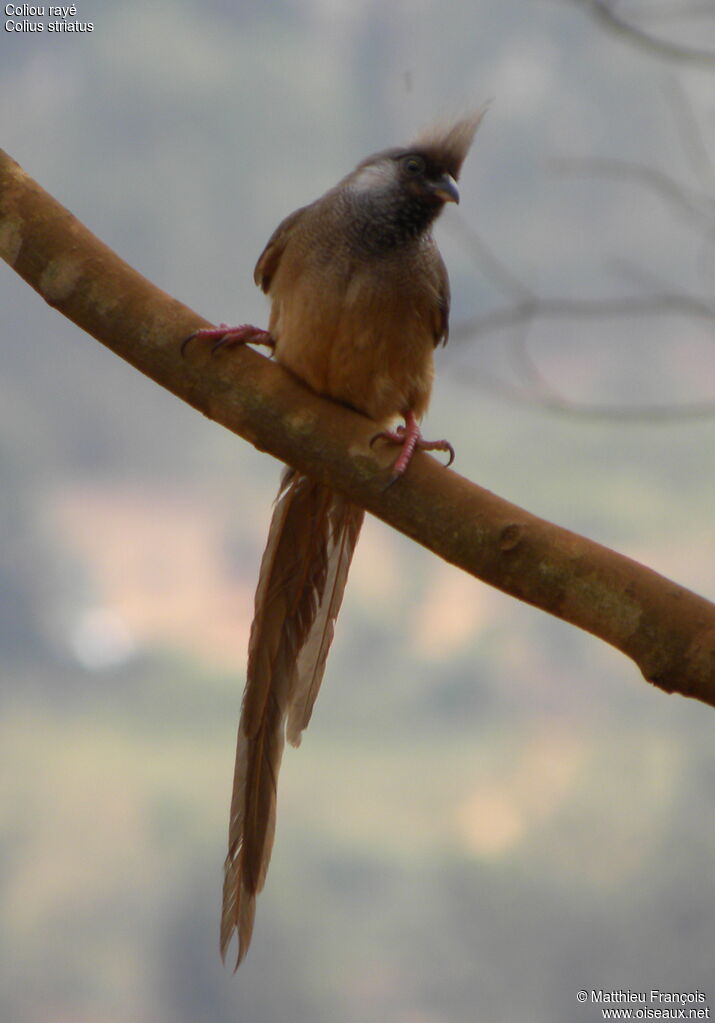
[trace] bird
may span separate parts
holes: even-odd
[[[268,331],[249,325],[203,328],[184,340],[210,342],[213,351],[248,342],[268,346],[276,360],[315,392],[369,416],[382,428],[374,435],[399,447],[389,482],[402,477],[416,448],[454,452],[447,441],[425,442],[418,426],[428,407],[433,381],[435,348],[448,340],[450,292],[447,270],[432,235],[432,225],[447,203],[459,202],[457,180],[486,108],[455,119],[429,127],[408,145],[383,150],[366,158],[320,198],[288,215],[271,235],[255,266],[254,281],[271,299]],[[291,468],[284,469],[261,564],[249,641],[246,682],[239,724],[224,876],[220,944],[223,961],[235,935],[238,941],[235,968],[244,960],[252,937],[257,896],[263,888],[274,841],[278,774],[285,738],[296,747],[312,716],[364,513],[342,495]],[[405,425],[388,428],[401,416]]]

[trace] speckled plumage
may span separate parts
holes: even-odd
[[[419,420],[427,409],[432,386],[434,347],[447,337],[450,295],[447,272],[431,233],[431,225],[443,208],[445,194],[432,188],[447,175],[456,180],[481,117],[481,112],[444,129],[432,128],[410,147],[384,150],[367,158],[320,199],[288,216],[274,232],[256,266],[255,279],[272,300],[269,330],[276,342],[275,357],[315,390],[353,407],[380,422],[412,410]],[[409,177],[404,170],[405,162],[416,157],[424,161],[424,174]]]
[[[431,225],[447,201],[458,201],[455,183],[483,112],[428,131],[407,148],[386,150],[367,158],[321,198],[289,215],[273,233],[257,263],[254,278],[271,299],[270,330],[276,358],[315,391],[359,410],[382,424],[399,415],[421,418],[427,409],[433,381],[433,352],[448,333],[449,287],[446,269],[431,234]],[[287,721],[288,739],[297,746],[317,696],[363,512],[327,488],[288,469],[281,486],[263,558],[249,646],[248,674],[239,729],[224,886],[221,945],[224,956],[235,932],[238,937],[238,964],[246,953],[253,929],[256,895],[263,888],[275,831],[276,785]],[[250,337],[255,328],[239,328],[233,337]]]

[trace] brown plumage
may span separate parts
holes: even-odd
[[[334,492],[289,469],[284,472],[261,566],[249,646],[247,681],[239,729],[229,829],[229,849],[225,869],[220,948],[224,957],[234,931],[239,935],[239,963],[248,948],[253,926],[256,893],[263,888],[274,836],[276,809],[276,782],[283,749],[286,721],[289,741],[298,746],[302,730],[308,725],[321,680],[335,621],[343,595],[347,573],[362,522],[364,512]]]
[[[368,158],[320,199],[288,216],[274,232],[256,265],[255,280],[271,298],[269,333],[248,327],[201,330],[197,335],[221,345],[257,340],[274,346],[275,358],[317,392],[355,408],[383,425],[401,414],[407,424],[396,437],[405,448],[394,466],[399,476],[420,438],[417,423],[427,410],[433,379],[433,351],[448,334],[449,286],[446,269],[431,234],[431,225],[447,201],[459,201],[455,182],[484,112],[480,112],[448,125],[431,128],[407,148],[386,150]],[[338,494],[289,468],[283,475],[260,571],[249,648],[247,677],[238,736],[223,897],[221,949],[224,958],[234,933],[238,936],[238,965],[245,955],[252,935],[256,896],[264,884],[275,832],[277,776],[286,733],[295,746],[310,719],[364,513]]]

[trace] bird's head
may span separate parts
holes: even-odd
[[[459,202],[457,182],[461,168],[486,108],[447,125],[437,125],[423,132],[407,147],[384,150],[363,160],[341,184],[347,187],[356,200],[374,207],[375,211],[383,214],[383,223],[388,219],[396,220],[405,233],[418,234],[432,222],[447,202]]]
[[[396,177],[400,187],[407,194],[425,203],[439,207],[448,202],[459,203],[459,194],[455,177],[449,172],[441,159],[437,159],[424,149],[415,148],[399,152],[394,156]]]

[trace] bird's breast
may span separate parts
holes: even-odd
[[[426,410],[433,381],[434,305],[437,300],[429,288],[418,287],[401,268],[363,268],[338,264],[315,267],[292,276],[290,283],[278,273],[271,289],[272,306],[270,329],[276,341],[276,358],[314,390],[353,407],[380,422],[413,410],[419,419]]]

